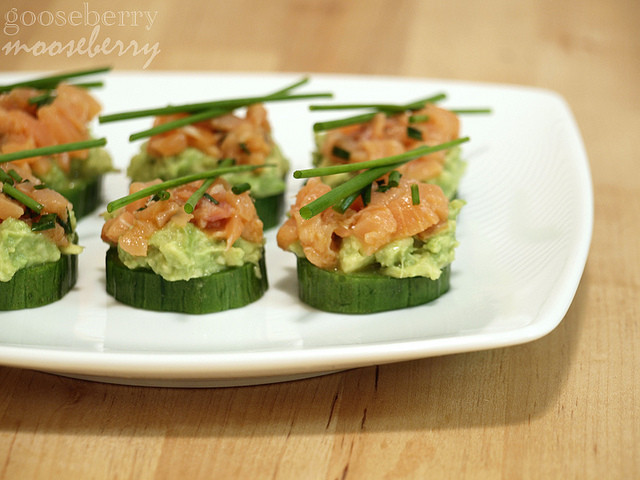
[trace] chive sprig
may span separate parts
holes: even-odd
[[[372,119],[379,113],[384,113],[387,115],[391,115],[407,111],[413,111],[423,109],[427,103],[434,103],[446,99],[446,94],[441,93],[422,98],[406,104],[378,104],[374,103],[370,104],[365,103],[351,104],[309,105],[309,110],[335,110],[358,109],[368,109],[373,111],[371,112],[331,121],[316,122],[313,126],[314,132],[319,132],[351,125],[368,122]]]
[[[30,87],[40,89],[53,89],[60,83],[69,79],[74,78],[108,72],[113,68],[108,66],[106,67],[102,67],[76,71],[41,77],[25,81],[0,86],[0,93],[7,92],[15,88],[22,87]]]
[[[427,103],[436,103],[447,98],[445,93],[441,93],[411,102],[407,104],[380,104],[372,103],[342,104],[310,105],[309,109],[313,111],[360,109],[368,109],[374,111],[336,120],[317,122],[313,125],[314,132],[320,132],[346,126],[368,122],[381,112],[387,115],[387,116],[404,112],[413,112],[424,108]],[[490,108],[458,108],[456,109],[448,109],[452,112],[458,114],[485,114],[493,112]],[[428,115],[410,115],[409,119],[409,123],[418,123],[428,121]]]
[[[105,123],[151,116],[169,115],[179,113],[188,113],[189,116],[162,124],[140,132],[130,135],[129,140],[133,141],[169,131],[188,125],[227,114],[238,108],[258,103],[285,101],[315,98],[331,98],[334,94],[327,92],[300,94],[291,94],[290,92],[309,81],[309,77],[305,77],[292,84],[266,95],[237,98],[161,107],[123,112],[99,116],[99,123]]]
[[[424,145],[397,155],[366,161],[299,170],[293,172],[293,178],[307,178],[345,173],[383,166],[392,166],[396,167],[409,161],[434,152],[445,150],[466,142],[470,140],[468,136],[433,146]]]
[[[184,209],[186,213],[192,213],[200,199],[205,195],[210,196],[207,192],[210,186],[214,183],[218,176],[206,179],[200,187],[193,193],[185,204]],[[230,166],[234,166],[235,160],[231,158],[220,160],[218,168]],[[214,202],[217,202],[212,198]]]
[[[213,177],[205,180],[202,184],[189,198],[184,206],[184,212],[191,214],[199,201],[209,188],[215,181],[217,177]]]
[[[15,176],[10,173],[15,171],[11,170],[6,172],[0,168],[0,182],[2,182],[2,193],[4,193],[15,200],[26,206],[26,207],[39,214],[44,206],[23,192],[14,187]]]
[[[156,184],[142,189],[134,193],[108,203],[107,210],[110,213],[116,210],[136,201],[185,184],[200,180],[214,179],[224,174],[231,173],[250,171],[262,168],[275,166],[272,164],[263,164],[259,165],[234,165],[221,167],[203,172],[188,175]],[[196,201],[190,206],[195,208]]]
[[[366,103],[342,104],[312,105],[308,106],[310,110],[334,110],[357,109],[372,109],[381,112],[401,112],[409,110],[418,110],[424,107],[427,103],[434,103],[446,99],[446,94],[442,93],[438,94],[416,100],[407,104],[383,104],[374,103],[370,104]]]
[[[49,102],[55,99],[56,95],[53,89],[48,89],[46,92],[29,98],[28,103],[34,105],[34,104],[40,106]],[[103,87],[105,82],[99,81],[94,81],[92,82],[85,82],[71,83],[70,85],[77,87],[86,89]]]
[[[163,133],[188,125],[200,122],[212,118],[226,114],[229,110],[218,108],[215,108],[196,113],[192,115],[158,125],[149,129],[138,132],[130,135],[129,140],[133,141],[144,138]]]
[[[101,138],[69,143],[24,150],[0,155],[0,163],[8,162],[32,157],[53,155],[66,152],[81,150],[103,146],[107,143],[106,138]]]
[[[452,141],[429,147],[421,147],[395,156],[358,163],[304,170],[294,172],[294,178],[306,178],[314,176],[322,176],[330,174],[344,173],[350,171],[366,169],[360,173],[304,206],[300,208],[299,213],[303,219],[309,219],[330,207],[337,205],[341,208],[341,203],[353,196],[353,200],[369,185],[382,176],[413,159],[425,155],[425,150],[429,153],[450,148],[456,145],[469,141],[469,136]],[[313,170],[316,174],[310,174]],[[297,172],[303,172],[296,176]]]

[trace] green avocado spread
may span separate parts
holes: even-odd
[[[18,219],[9,218],[0,223],[0,281],[5,282],[10,281],[18,270],[35,265],[59,260],[61,253],[57,246],[49,239],[43,235],[33,232],[28,224]]]
[[[39,179],[50,188],[57,191],[69,190],[93,180],[100,175],[113,171],[112,161],[108,152],[102,148],[94,148],[89,150],[88,159],[82,159],[72,158],[69,173],[65,172],[53,161],[52,168],[44,175]]]
[[[221,159],[212,157],[195,148],[190,147],[176,155],[164,157],[156,157],[148,154],[146,144],[143,144],[139,153],[132,158],[127,171],[128,176],[134,181],[146,182],[159,178],[163,180],[167,180],[194,173],[199,173],[216,168]],[[263,198],[283,193],[286,185],[284,179],[289,167],[289,162],[282,154],[278,146],[274,144],[271,152],[264,161],[274,167],[264,168],[257,172],[245,172],[223,175],[226,180],[233,185],[248,183],[251,187],[251,194],[256,198]]]
[[[383,275],[398,278],[405,278],[421,276],[435,280],[439,278],[443,268],[453,262],[455,255],[455,249],[458,245],[455,235],[456,225],[456,219],[465,201],[456,198],[449,203],[449,216],[446,226],[424,241],[411,237],[400,239],[386,245],[371,255],[363,254],[360,242],[354,237],[347,237],[343,240],[338,253],[339,270],[347,274],[364,271],[374,271]],[[299,256],[304,256],[300,244],[296,242],[290,249]]]
[[[228,249],[225,240],[211,238],[190,222],[184,228],[170,221],[166,226],[153,234],[149,240],[147,256],[134,256],[118,248],[119,259],[130,269],[141,268],[148,268],[168,281],[187,280],[207,276],[224,270],[230,267],[237,267],[249,263],[255,264],[257,274],[259,274],[258,263],[262,256],[263,245],[250,242],[240,238]]]

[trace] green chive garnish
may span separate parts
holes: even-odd
[[[171,196],[169,192],[165,190],[158,191],[152,198],[153,201],[164,201],[169,200],[170,196]]]
[[[377,111],[394,112],[402,112],[407,110],[406,105],[386,104],[328,104],[326,105],[310,105],[308,109],[312,111],[335,110],[364,109],[372,109]]]
[[[94,139],[85,141],[75,142],[32,149],[24,150],[0,155],[0,163],[38,156],[47,156],[70,151],[74,151],[97,147],[106,145],[106,138],[102,138],[100,139]]]
[[[451,112],[458,114],[485,114],[492,113],[492,109],[490,108],[478,108],[474,109],[470,108],[464,108],[462,109],[450,109]]]
[[[304,206],[300,208],[299,214],[305,219],[309,219],[341,201],[354,193],[359,192],[369,184],[381,176],[389,172],[395,165],[391,167],[387,166],[383,166],[366,170],[334,188],[330,191]]]
[[[113,201],[107,205],[107,211],[110,213],[135,201],[155,194],[161,191],[177,187],[194,181],[207,179],[229,173],[246,171],[275,166],[272,164],[264,164],[260,165],[245,165],[222,167],[207,171],[193,174],[170,180],[144,188],[137,192]]]
[[[310,105],[310,110],[352,109],[359,108],[373,109],[374,112],[363,114],[337,120],[331,121],[318,122],[313,125],[313,130],[317,132],[339,128],[345,126],[368,122],[378,113],[384,113],[388,115],[402,112],[410,110],[418,110],[424,107],[428,103],[433,103],[445,99],[446,95],[442,93],[402,105],[380,104],[364,104],[322,105]]]
[[[308,78],[306,77],[289,86],[267,95],[261,96],[248,97],[195,103],[178,105],[124,112],[99,116],[99,123],[104,123],[151,116],[167,115],[177,113],[194,113],[217,108],[227,114],[237,108],[244,107],[252,104],[277,101],[283,101],[313,98],[331,98],[334,94],[325,92],[321,93],[317,93],[294,95],[290,95],[289,92],[301,85],[308,82]]]
[[[360,192],[354,192],[343,199],[335,205],[334,204],[333,209],[339,213],[343,213],[347,210],[360,194]]]
[[[307,75],[299,80],[288,86],[269,95],[274,96],[286,95],[291,91],[309,82],[310,79]]]
[[[412,184],[411,187],[411,191],[412,205],[416,205],[420,204],[420,197],[419,188],[417,184]]]
[[[0,170],[0,182],[2,182],[6,184],[12,185],[14,184],[14,180],[8,173],[1,169]]]
[[[420,123],[427,122],[429,119],[429,115],[413,115],[409,116],[409,123]]]
[[[398,186],[399,185],[399,181],[402,175],[399,171],[395,170],[393,170],[389,175],[389,179],[388,184],[390,188],[393,188]]]
[[[31,97],[28,101],[29,104],[36,104],[39,106],[41,106],[52,101],[56,96],[52,89],[42,94]],[[101,81],[97,81],[93,82],[86,82],[69,84],[81,88],[95,88],[104,86],[104,83]]]
[[[211,177],[204,181],[202,185],[191,196],[186,203],[184,207],[185,213],[192,213],[201,197],[206,195],[216,206],[219,202],[212,197],[206,192],[208,189],[215,181],[219,177]],[[219,161],[219,167],[224,167],[231,166],[235,164],[235,159],[231,158],[227,158]]]
[[[215,181],[217,177],[206,179],[203,183],[190,197],[184,206],[184,211],[187,213],[192,213],[195,207],[200,199],[205,194],[208,189]]]
[[[13,169],[12,169],[8,171],[8,175],[9,175],[18,183],[22,182],[22,177]]]
[[[188,125],[226,114],[229,111],[218,108],[214,108],[179,119],[161,124],[146,130],[130,135],[129,140],[133,141],[169,131]]]
[[[39,220],[33,223],[30,229],[35,232],[48,230],[54,228],[56,224],[57,215],[55,213],[51,213],[42,216]]]
[[[371,183],[366,186],[365,186],[361,192],[361,194],[364,206],[366,206],[370,203],[371,199],[372,189],[372,183]]]
[[[431,147],[424,146],[395,156],[354,164],[349,164],[293,172],[295,178],[306,178],[314,176],[323,176],[328,174],[341,173],[368,168],[335,188],[306,205],[300,208],[299,214],[305,219],[309,219],[353,194],[359,192],[369,184],[403,164],[417,157],[440,150],[447,149],[469,140],[469,136]],[[306,174],[311,171],[315,171],[313,175]]]
[[[99,123],[105,123],[139,118],[144,117],[166,115],[178,113],[197,113],[205,110],[218,109],[222,112],[220,115],[230,112],[238,108],[258,103],[295,100],[314,98],[331,98],[333,94],[326,92],[316,93],[293,95],[287,95],[250,97],[198,103],[163,107],[104,115],[99,117]]]
[[[365,123],[373,119],[378,112],[374,112],[345,118],[331,121],[317,122],[313,124],[313,128],[314,132],[319,132],[356,124]]]
[[[423,135],[421,130],[417,128],[409,126],[407,128],[407,136],[410,138],[421,141],[423,140]]]
[[[232,192],[237,195],[239,195],[249,190],[250,190],[251,187],[249,183],[243,183],[232,187]]]
[[[302,170],[297,170],[293,172],[293,178],[308,178],[356,171],[381,166],[393,166],[394,168],[399,164],[405,163],[410,160],[441,150],[445,150],[465,142],[469,141],[469,137],[464,137],[448,142],[433,146],[421,146],[398,155],[368,161],[314,168]]]
[[[332,149],[332,155],[334,156],[348,161],[350,158],[350,152],[338,146],[334,146]]]
[[[18,87],[31,87],[41,89],[53,89],[60,83],[68,79],[73,78],[107,72],[113,68],[111,67],[102,67],[88,70],[82,70],[43,77],[26,81],[16,83],[8,85],[0,86],[0,92],[6,92]]]
[[[71,221],[70,216],[68,208],[66,211],[67,215],[67,220],[66,222],[61,219],[57,214],[56,216],[56,220],[58,224],[62,226],[64,231],[67,235],[72,233],[73,229],[71,225]]]
[[[206,192],[203,195],[204,199],[205,198],[216,205],[220,204],[219,203],[216,199]]]
[[[401,112],[409,110],[417,110],[424,107],[426,103],[434,103],[442,100],[446,98],[444,92],[421,99],[405,104],[365,104],[339,104],[317,105],[310,105],[309,109],[313,111],[316,110],[334,110],[357,109],[371,109],[380,112]]]
[[[255,102],[246,103],[232,107],[216,106],[203,111],[199,109],[187,117],[167,122],[143,131],[130,135],[129,140],[133,141],[169,131],[191,124],[221,116],[231,112],[239,106],[249,105],[252,103],[259,103],[265,101],[271,101],[288,100],[321,96],[329,96],[332,94],[310,94],[308,95],[292,95],[284,97],[272,97],[268,96],[264,97],[254,97]],[[163,112],[156,109],[157,115],[163,115],[167,113],[167,109],[175,110],[175,107],[166,107]],[[209,105],[220,104],[223,102],[210,102]],[[101,120],[101,124],[106,121],[115,121],[112,118],[107,120]],[[127,117],[131,119],[137,117]]]
[[[2,192],[13,198],[24,205],[31,210],[39,214],[44,206],[42,205],[21,191],[17,189],[9,183],[3,183],[3,187]]]
[[[436,103],[447,98],[445,93],[440,93],[435,95],[434,95],[417,100],[406,105],[406,110],[418,110],[425,107],[426,103]]]
[[[51,92],[46,92],[46,93],[29,98],[28,103],[34,105],[32,104],[36,104],[39,106],[41,106],[47,103],[55,98],[55,94],[54,96]]]
[[[23,180],[22,178],[14,169],[10,169],[8,173],[16,182],[17,183],[23,182],[21,181]]]

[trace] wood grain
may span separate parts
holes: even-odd
[[[640,3],[633,0],[450,1],[422,0],[302,0],[177,2],[115,0],[88,4],[93,10],[157,10],[157,18],[148,31],[142,26],[101,26],[100,37],[160,45],[160,51],[147,70],[338,72],[411,76],[532,85],[555,90],[568,100],[583,134],[591,165],[595,195],[595,223],[589,261],[571,308],[558,328],[544,338],[521,346],[358,369],[302,381],[242,388],[170,390],[93,383],[0,366],[0,478],[275,478],[280,479],[513,478],[624,479],[640,476],[640,317],[638,295],[640,287],[640,182],[637,174],[640,122]],[[78,68],[89,64],[113,64],[119,70],[142,70],[143,56],[37,56],[27,53],[8,55],[0,51],[0,71]],[[0,31],[0,46],[19,38],[23,43],[67,41],[92,34],[92,26],[61,27],[34,25],[11,37]],[[30,9],[69,12],[83,7],[81,2],[48,1]],[[3,16],[12,8],[27,9],[20,1],[0,6]]]

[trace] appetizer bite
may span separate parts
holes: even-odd
[[[143,309],[197,314],[214,312],[244,306],[259,299],[268,287],[264,253],[263,225],[256,212],[252,199],[243,187],[233,187],[219,175],[250,171],[254,166],[231,166],[164,182],[157,180],[145,183],[135,182],[130,185],[130,196],[109,203],[101,238],[110,245],[106,258],[107,292],[120,302]]]
[[[449,110],[436,106],[434,103],[445,98],[444,93],[403,105],[381,104],[311,105],[312,110],[368,109],[368,113],[333,121],[321,122],[314,124],[316,147],[314,154],[314,166],[319,167],[362,162],[400,154],[424,146],[432,146],[459,139],[460,122],[456,110]],[[397,168],[404,177],[441,186],[447,198],[453,198],[456,194],[460,180],[465,170],[466,164],[462,158],[460,148],[456,146],[450,149],[438,151],[415,159]],[[354,172],[322,178],[329,185],[334,186],[352,177]],[[484,108],[472,112],[487,112]]]
[[[91,135],[88,125],[98,114],[101,108],[99,104],[88,91],[88,87],[99,86],[101,82],[71,84],[63,82],[76,77],[108,71],[108,67],[41,78],[0,87],[0,155],[36,148],[88,141],[85,149],[27,158],[19,161],[28,164],[33,174],[52,189],[60,193],[72,203],[78,218],[85,216],[96,209],[101,200],[102,175],[113,170],[110,156],[104,149],[91,142]]]
[[[168,180],[184,175],[206,171],[217,167],[223,159],[234,158],[236,165],[269,165],[269,168],[225,175],[225,179],[233,185],[249,184],[251,195],[255,202],[256,209],[266,230],[278,224],[284,209],[285,177],[289,168],[289,163],[272,137],[272,131],[264,104],[266,102],[331,96],[328,94],[291,95],[290,91],[308,81],[304,79],[291,86],[265,96],[223,100],[100,116],[100,122],[106,122],[146,116],[157,115],[153,128],[131,135],[131,140],[150,137],[141,147],[140,153],[132,158],[127,172],[132,181],[147,181],[157,178]],[[241,107],[244,111],[236,112]]]
[[[77,282],[77,256],[83,249],[77,245],[76,222],[72,204],[60,194],[46,187],[30,170],[29,165],[3,162],[0,166],[0,310],[13,310],[43,306],[61,299]]]
[[[370,313],[419,305],[433,300],[449,290],[450,265],[454,258],[456,218],[464,202],[458,199],[450,201],[439,186],[420,182],[402,175],[399,167],[408,161],[462,143],[467,138],[430,147],[423,147],[400,155],[366,162],[358,166],[362,172],[333,189],[318,178],[311,178],[299,192],[288,219],[277,233],[278,247],[296,254],[300,299],[311,306],[325,311],[344,313]],[[296,172],[298,178],[324,175],[350,173],[355,166],[336,166]]]

